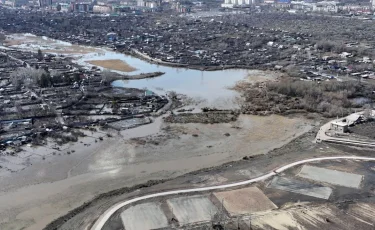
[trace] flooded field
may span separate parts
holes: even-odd
[[[11,48],[23,49],[24,50],[35,51],[35,52],[39,49],[47,53],[50,53],[66,55],[82,55],[95,52],[106,52],[102,49],[91,47],[83,46],[72,44],[71,43],[49,38],[44,36],[38,36],[31,34],[28,33],[24,34],[16,34],[8,35],[5,41],[4,45]]]
[[[234,91],[229,89],[241,80],[253,82],[275,79],[279,74],[274,72],[266,71],[238,69],[211,71],[203,71],[177,67],[171,67],[152,64],[146,61],[127,55],[109,50],[105,48],[97,48],[77,45],[45,37],[41,37],[30,34],[23,34],[21,35],[10,35],[6,41],[6,45],[12,48],[17,48],[35,51],[40,49],[44,52],[66,55],[75,57],[76,63],[89,68],[95,66],[101,69],[105,69],[122,74],[135,74],[155,72],[164,72],[165,74],[159,77],[149,79],[129,80],[120,80],[113,82],[113,86],[119,87],[146,88],[151,90],[160,94],[164,94],[168,91],[175,91],[196,99],[200,101],[200,107],[209,106],[214,106],[218,108],[237,108],[235,97],[239,95]]]
[[[13,172],[0,170],[0,229],[22,229],[41,229],[50,222],[99,194],[115,189],[142,183],[152,179],[163,179],[179,176],[191,171],[214,166],[240,159],[245,156],[263,154],[280,147],[311,129],[311,122],[301,117],[289,118],[278,116],[261,117],[241,115],[237,121],[229,123],[213,124],[166,124],[161,117],[154,118],[153,122],[136,128],[113,132],[105,129],[100,133],[85,132],[87,137],[63,147],[58,151],[49,146],[44,148],[25,148],[27,156],[10,156],[7,164],[13,168]],[[113,86],[122,87],[146,88],[161,94],[172,90],[200,100],[200,106],[213,106],[219,108],[232,108],[237,106],[235,102],[237,93],[229,88],[241,80],[253,82],[276,79],[277,73],[252,70],[203,71],[162,66],[150,63],[130,56],[100,48],[80,46],[44,37],[25,34],[21,36],[8,37],[7,47],[36,51],[40,49],[44,52],[67,55],[75,58],[77,63],[89,68],[94,64],[102,66],[99,68],[126,74],[134,74],[154,72],[166,72],[162,76],[150,79],[119,81],[114,82]],[[104,66],[103,61],[113,64],[113,60],[124,63],[130,72],[122,72],[109,65]],[[114,124],[122,127],[132,127],[139,120],[131,120],[126,123],[121,122]],[[209,203],[206,208],[210,210]]]

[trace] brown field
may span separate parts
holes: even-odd
[[[125,72],[131,72],[137,70],[137,69],[131,66],[125,62],[121,60],[117,59],[112,59],[110,60],[98,60],[86,61],[87,63],[98,66],[108,69],[120,71]]]
[[[223,200],[225,208],[231,216],[236,215],[240,215],[258,212],[266,211],[277,208],[277,207],[272,201],[267,198],[263,192],[256,187],[251,187],[229,191],[220,192],[214,193],[215,196],[221,203]]]
[[[100,50],[99,49],[89,48],[88,46],[88,48],[81,46],[77,45],[73,45],[70,47],[66,47],[59,49],[61,48],[56,47],[56,49],[47,49],[43,50],[43,52],[48,53],[60,54],[65,55],[70,55],[70,54],[74,55],[78,54],[82,55],[87,54],[100,52]]]

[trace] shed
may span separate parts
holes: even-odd
[[[13,145],[18,147],[22,145],[22,142],[19,140],[17,140],[13,142]]]
[[[342,121],[345,122],[349,125],[348,126],[356,125],[355,124],[362,122],[364,118],[363,119],[363,115],[357,114],[352,114],[348,116]]]
[[[117,40],[117,33],[111,32],[107,34],[107,40],[112,42]]]

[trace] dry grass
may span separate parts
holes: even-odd
[[[249,188],[244,188],[230,191],[218,192],[214,194],[219,201],[222,201],[225,208],[230,214],[231,216],[235,215],[239,215],[248,214],[256,212],[267,211],[278,207],[260,190],[256,187],[247,187]]]
[[[286,113],[289,111],[297,111],[316,112],[322,114],[327,117],[343,116],[350,113],[354,107],[359,107],[352,103],[351,99],[358,97],[362,97],[372,99],[372,86],[353,81],[343,82],[332,81],[326,82],[312,82],[302,81],[289,78],[274,82],[268,82],[264,84],[248,84],[244,83],[237,85],[233,88],[242,93],[243,97],[241,104],[242,111],[246,113],[256,114],[263,113]]]
[[[111,59],[109,60],[98,60],[86,61],[87,63],[98,66],[108,69],[120,71],[125,72],[132,72],[136,70],[138,70],[125,62],[121,60],[117,59]]]
[[[66,55],[73,54],[71,55],[80,54],[87,54],[91,53],[98,52],[98,50],[89,48],[84,48],[77,46],[74,47],[76,48],[68,47],[70,48],[56,49],[46,49],[42,51],[46,53],[50,53]]]

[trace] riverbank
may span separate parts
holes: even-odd
[[[117,81],[128,80],[134,80],[149,79],[159,77],[165,74],[164,72],[152,72],[148,73],[143,73],[131,75],[124,74],[110,73],[106,73],[103,78],[106,82],[112,83]],[[115,84],[114,87],[117,87]]]
[[[119,76],[119,78],[115,80],[134,80],[145,79],[158,77],[163,75],[164,74],[166,73],[162,72],[152,72],[150,73],[143,73],[135,75],[129,75]]]
[[[43,35],[39,36],[36,36],[32,34],[9,34],[5,44],[6,46],[22,48],[23,49],[35,49],[35,51],[40,48],[45,52],[54,54],[65,55],[86,55],[97,52],[102,53],[106,51],[100,49],[111,50],[118,53],[118,49],[113,49],[108,46],[93,46],[95,47],[88,46],[84,43],[69,43],[74,42],[73,40],[61,41],[56,38],[50,38]],[[200,65],[184,64],[164,61],[160,59],[154,58],[141,52],[136,49],[124,50],[119,49],[121,53],[137,58],[141,59],[150,63],[172,67],[203,71],[215,71],[235,69],[253,70],[257,69],[260,70],[275,70],[273,66],[255,65],[250,66],[240,65],[216,65],[212,66],[206,65]],[[104,68],[126,73],[129,72],[134,72],[137,68],[121,60],[115,59],[99,60],[87,60],[86,63]]]
[[[186,69],[205,71],[214,71],[225,70],[236,69],[257,70],[274,70],[276,69],[272,66],[256,65],[249,66],[237,65],[220,65],[210,66],[204,65],[204,66],[185,64],[176,63],[163,61],[159,59],[155,58],[152,58],[152,57],[141,52],[135,49],[130,50],[132,51],[121,51],[125,54],[141,59],[153,64],[158,64],[173,67],[188,68]]]

